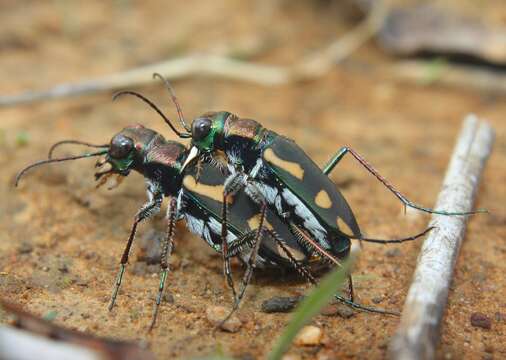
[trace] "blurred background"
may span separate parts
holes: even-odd
[[[146,261],[145,253],[164,227],[161,217],[142,226],[116,310],[109,314],[106,309],[114,276],[133,215],[145,199],[143,179],[133,174],[116,190],[94,189],[94,159],[48,166],[29,173],[15,192],[12,184],[16,172],[30,162],[44,158],[51,143],[68,138],[103,144],[128,124],[141,123],[175,139],[174,135],[157,115],[137,99],[124,97],[113,103],[110,96],[118,89],[136,89],[154,101],[174,120],[177,114],[166,89],[151,77],[154,70],[170,78],[188,120],[208,110],[225,110],[260,121],[264,126],[294,139],[320,165],[345,144],[357,150],[414,202],[433,206],[462,120],[470,111],[490,121],[498,138],[479,190],[477,206],[490,209],[490,215],[473,217],[458,263],[438,356],[446,359],[461,358],[464,353],[475,358],[505,357],[506,309],[504,279],[506,253],[505,172],[506,154],[506,5],[503,0],[474,1],[468,0],[402,1],[333,0],[296,1],[279,0],[155,1],[116,0],[112,1],[2,1],[0,7],[0,294],[40,316],[51,314],[55,323],[94,334],[133,340],[145,340],[159,358],[196,356],[222,353],[245,359],[261,357],[289,319],[289,314],[264,314],[259,311],[262,301],[275,295],[293,296],[304,293],[309,286],[299,280],[259,273],[238,316],[243,324],[236,333],[213,333],[205,312],[210,305],[230,306],[230,296],[222,280],[220,259],[199,239],[188,234],[183,224],[178,227],[173,266],[158,326],[150,337],[145,335],[157,284],[157,266]],[[406,216],[396,199],[350,158],[345,160],[331,175],[350,203],[366,236],[397,237],[420,231],[428,222],[426,215],[410,212]],[[316,347],[294,347],[289,354],[295,358],[382,358],[398,320],[359,312],[345,319],[337,315],[316,317],[314,322],[325,331],[323,341]],[[420,243],[389,247],[366,246],[355,270],[357,296],[361,302],[387,308],[401,309],[415,263]],[[491,330],[476,329],[468,319],[477,310],[492,320]],[[66,148],[61,154],[79,153],[80,149]]]

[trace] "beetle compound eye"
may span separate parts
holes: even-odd
[[[109,153],[112,158],[120,159],[126,157],[130,152],[134,146],[133,140],[123,135],[116,135],[111,142],[111,145]]]
[[[194,121],[192,131],[192,136],[194,140],[201,140],[205,138],[209,133],[211,129],[212,123],[210,119],[206,118],[199,118]]]

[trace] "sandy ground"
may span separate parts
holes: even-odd
[[[134,249],[116,309],[110,314],[106,308],[120,256],[135,212],[145,199],[143,179],[133,174],[115,191],[94,188],[92,159],[47,167],[31,172],[16,191],[12,179],[21,167],[43,157],[52,142],[72,138],[102,143],[126,125],[139,122],[173,139],[173,134],[155,114],[133,98],[112,103],[108,94],[94,96],[0,110],[0,293],[5,298],[40,316],[56,315],[55,323],[106,337],[145,341],[159,358],[181,358],[220,353],[246,359],[262,357],[290,319],[290,314],[265,314],[260,311],[261,302],[271,297],[304,294],[310,287],[301,280],[263,272],[256,277],[238,315],[244,324],[238,333],[213,332],[204,312],[211,305],[231,306],[231,298],[221,276],[221,260],[201,240],[189,234],[182,223],[177,229],[177,243],[165,301],[160,310],[158,328],[146,335],[158,282],[156,266],[137,261],[138,247]],[[324,163],[341,145],[353,146],[412,200],[430,207],[435,201],[462,118],[470,111],[488,119],[497,130],[497,143],[482,180],[476,206],[489,208],[491,214],[472,217],[458,262],[437,358],[454,359],[506,358],[505,224],[506,102],[504,97],[471,91],[400,83],[381,75],[380,66],[392,61],[371,43],[322,79],[294,86],[263,87],[215,79],[191,79],[174,83],[187,117],[193,117],[205,111],[225,109],[260,121],[266,126],[295,139],[318,163]],[[249,4],[231,0],[204,2],[190,0],[182,2],[147,1],[142,8],[130,1],[86,2],[87,6],[61,1],[48,3],[23,1],[2,4],[0,14],[0,93],[7,94],[29,89],[42,89],[58,83],[86,79],[192,51],[235,51],[237,57],[248,58],[247,45],[264,42],[267,49],[250,60],[287,64],[334,39],[351,25],[341,8],[322,2],[294,5],[283,1],[278,9],[265,0]],[[350,202],[365,234],[378,237],[396,237],[420,231],[427,224],[428,216],[410,212],[406,217],[395,198],[349,158],[330,175]],[[347,320],[337,316],[317,316],[312,322],[324,330],[325,340],[322,346],[290,349],[290,354],[302,358],[384,358],[388,342],[399,321],[395,317],[357,313]],[[356,293],[361,303],[400,310],[409,286],[420,242],[397,246],[366,245],[355,269]],[[141,89],[175,117],[175,111],[161,85]],[[148,239],[164,227],[161,217],[141,226],[138,239]],[[473,327],[469,317],[477,311],[491,318],[491,330]]]

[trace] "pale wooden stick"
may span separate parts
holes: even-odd
[[[62,360],[66,359],[83,360],[97,360],[104,359],[102,355],[90,349],[70,343],[59,342],[24,331],[4,326],[0,326],[0,359],[7,359],[28,360],[37,359],[47,359]]]
[[[288,66],[267,65],[233,59],[225,55],[197,54],[192,54],[178,58],[87,81],[59,85],[47,90],[22,92],[21,94],[0,96],[0,107],[9,106],[59,98],[70,97],[144,85],[148,83],[153,83],[152,73],[159,73],[172,80],[193,76],[209,76],[248,82],[265,86],[282,85],[297,81],[317,78],[329,72],[336,64],[349,56],[370,39],[380,28],[386,16],[386,6],[383,1],[378,0],[366,18],[348,33],[298,63]]]
[[[225,56],[215,55],[205,55],[195,54],[114,74],[87,81],[57,85],[49,90],[37,91],[30,91],[15,95],[0,96],[0,107],[9,106],[38,101],[60,98],[71,97],[143,85],[154,82],[152,76],[155,72],[159,73],[172,80],[178,79],[194,75],[214,76],[231,79],[253,82],[263,85],[274,85],[288,82],[289,71],[282,67],[256,64],[232,59]]]
[[[155,359],[149,351],[134,343],[120,341],[98,337],[77,331],[64,328],[26,312],[17,306],[0,299],[0,310],[4,310],[14,315],[17,328],[0,325],[0,359],[53,359],[104,360],[109,359],[148,360]]]
[[[408,293],[399,327],[389,346],[390,359],[433,359],[439,339],[441,320],[447,303],[448,293],[454,267],[465,232],[467,216],[451,216],[433,215],[430,225],[436,227],[423,243],[411,286]],[[468,115],[464,121],[464,125],[455,148],[436,206],[437,209],[466,212],[472,210],[474,198],[485,163],[490,154],[494,140],[494,132],[488,123],[481,121],[474,115]]]

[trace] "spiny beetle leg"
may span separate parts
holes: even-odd
[[[134,239],[137,227],[139,220],[136,218],[133,224],[128,241],[123,253],[120,264],[120,269],[117,276],[113,290],[109,306],[108,307],[109,311],[111,311],[115,304],[116,299],[121,285],[122,280],[128,260],[129,253]]]
[[[221,245],[222,257],[224,264],[224,275],[227,281],[228,286],[231,288],[233,296],[234,302],[235,303],[237,299],[237,295],[234,284],[231,272],[230,259],[228,252],[228,244],[227,240],[228,234],[227,213],[227,205],[228,197],[224,192],[223,196],[222,213],[222,224],[221,235],[222,243]]]
[[[349,153],[369,172],[374,176],[402,202],[405,207],[410,207],[427,213],[452,216],[461,215],[471,215],[473,214],[487,212],[485,209],[478,209],[474,211],[466,212],[452,212],[440,210],[436,210],[429,208],[423,207],[414,203],[408,199],[401,193],[385,178],[363,157],[356,151],[349,147],[342,147],[330,160],[323,168],[323,172],[328,175],[345,155]]]
[[[247,176],[242,172],[237,172],[227,177],[227,178],[224,183],[224,194],[228,196],[232,196],[234,195],[245,187],[247,183]]]
[[[291,253],[289,249],[285,246],[282,240],[276,232],[269,230],[269,231],[275,240],[280,246],[290,260],[295,269],[307,280],[313,285],[318,285],[318,282],[305,266],[296,261],[294,257]],[[353,300],[349,300],[338,294],[334,295],[335,299],[342,303],[355,309],[368,312],[398,316],[400,312],[365,306],[357,303],[356,304]]]
[[[295,233],[299,236],[299,238],[308,244],[321,256],[331,261],[337,266],[342,267],[341,262],[332,254],[323,248],[315,241],[301,229],[296,225],[290,221],[290,226]],[[351,274],[348,274],[348,289],[351,302],[354,300],[354,290],[353,285],[352,278]]]
[[[117,276],[113,290],[110,303],[108,307],[109,311],[113,309],[122,281],[132,244],[136,234],[138,224],[142,221],[152,216],[159,211],[163,200],[163,195],[159,192],[154,193],[148,189],[149,200],[138,212],[134,220],[129,237],[120,262],[120,269]]]
[[[148,332],[150,332],[154,328],[163,294],[166,280],[169,270],[168,260],[171,255],[173,247],[173,238],[174,238],[177,209],[177,200],[174,198],[172,198],[169,205],[168,214],[168,226],[166,235],[162,244],[161,245],[160,274],[160,278],[159,287],[152,319]]]
[[[264,202],[261,208],[261,212],[258,229],[255,232],[255,236],[252,249],[247,262],[247,267],[243,276],[241,283],[241,289],[237,298],[230,313],[222,320],[218,327],[219,328],[228,320],[239,307],[240,303],[244,297],[247,287],[251,280],[253,272],[255,268],[256,262],[257,257],[260,246],[262,234],[265,230],[263,227],[264,222],[267,208],[267,204]],[[249,234],[244,235],[248,236]]]
[[[231,289],[233,294],[234,304],[237,302],[237,295],[231,273],[230,261],[230,257],[228,253],[228,244],[227,240],[228,234],[228,197],[233,195],[244,187],[243,182],[244,173],[236,173],[229,176],[225,181],[224,185],[222,209],[222,226],[221,230],[222,248],[222,254],[224,265],[224,272],[228,285]]]
[[[409,241],[413,241],[423,236],[429,232],[436,228],[437,227],[431,226],[421,232],[407,237],[395,239],[377,239],[361,237],[355,237],[350,235],[344,234],[347,236],[351,239],[357,239],[364,242],[368,242],[386,245],[386,244],[397,243],[401,243]]]
[[[353,302],[354,300],[354,289],[353,282],[351,274],[348,274],[348,288],[350,300]]]
[[[355,309],[367,312],[376,313],[387,315],[401,316],[399,315],[401,314],[397,311],[389,310],[378,308],[365,306],[354,302],[355,301],[349,300],[341,296],[336,294],[335,299],[342,303]]]
[[[313,285],[317,285],[317,281],[307,268],[296,260],[294,256],[288,248],[287,248],[279,234],[272,229],[269,229],[268,232],[278,244],[290,261],[295,270],[300,273],[302,277],[308,281]]]
[[[340,267],[342,266],[341,262],[332,254],[325,249],[312,238],[296,225],[292,222],[289,222],[289,225],[292,230],[298,237],[300,239],[308,245],[319,255],[325,259],[329,260],[337,266]]]

